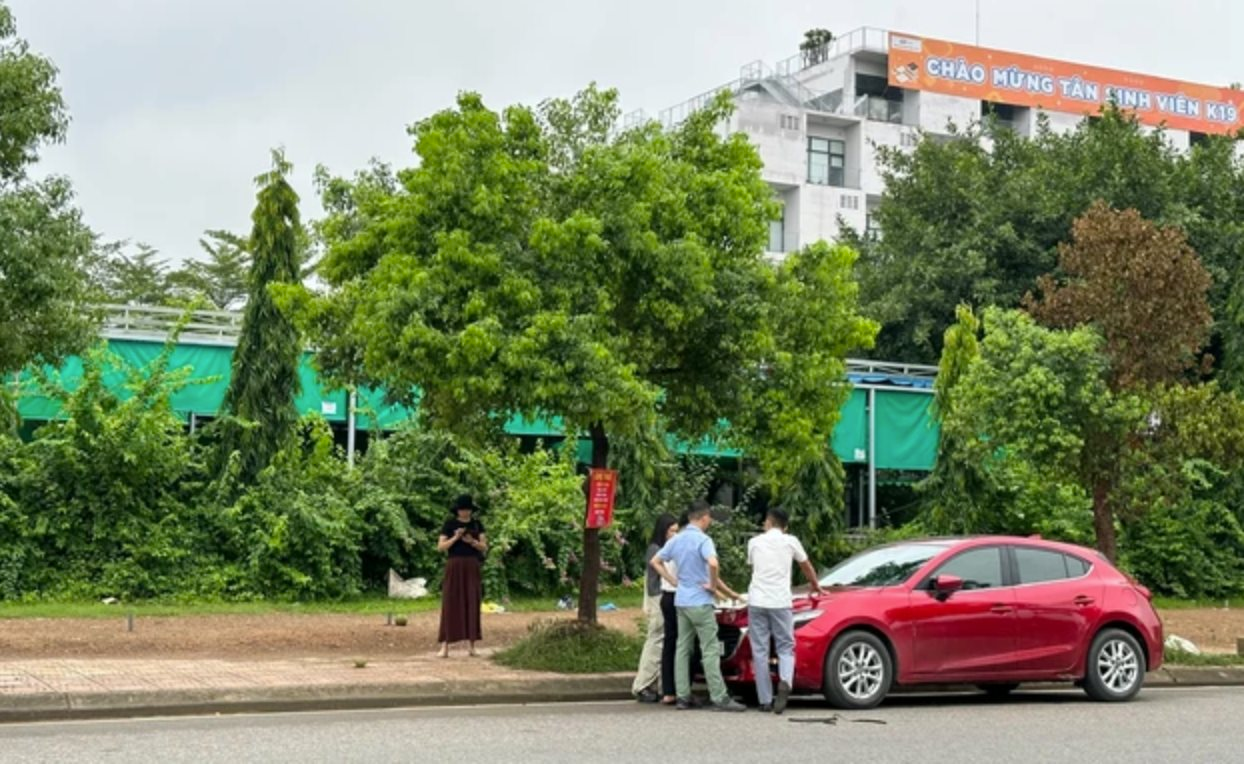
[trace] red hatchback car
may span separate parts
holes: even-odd
[[[1096,701],[1124,701],[1140,691],[1146,672],[1162,665],[1163,626],[1150,602],[1150,592],[1088,548],[1031,538],[978,537],[911,541],[874,548],[844,561],[820,579],[826,595],[797,597],[794,604],[796,647],[795,692],[824,694],[834,707],[854,709],[874,707],[897,685],[968,683],[994,694],[1006,694],[1025,681],[1068,681],[1077,683]],[[724,677],[733,686],[745,690],[754,680],[745,609],[722,609],[718,615]]]

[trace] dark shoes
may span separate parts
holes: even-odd
[[[650,689],[646,689],[635,695],[636,699],[639,703],[650,704],[660,703],[661,696],[657,693]]]
[[[757,710],[763,713],[769,713],[773,712],[774,708],[774,703],[767,703],[759,705]]]
[[[780,715],[785,711],[791,692],[791,686],[785,681],[780,681],[778,687],[776,697],[773,706],[773,713]]]
[[[675,706],[677,710],[690,710],[700,708],[702,703],[693,696],[691,697],[681,697],[677,699]]]

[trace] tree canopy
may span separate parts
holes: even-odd
[[[570,99],[551,99],[535,109],[516,105],[494,113],[477,94],[462,94],[456,107],[434,115],[411,128],[420,165],[398,173],[395,185],[383,171],[325,183],[336,213],[321,229],[330,235],[321,273],[330,291],[302,305],[330,369],[350,379],[418,393],[421,419],[462,432],[492,433],[511,415],[562,417],[568,433],[591,433],[599,456],[611,436],[637,434],[657,417],[687,441],[717,435],[728,419],[730,440],[755,452],[777,485],[789,480],[807,464],[823,458],[845,395],[844,354],[869,345],[876,327],[857,313],[852,250],[817,243],[776,266],[763,259],[768,221],[778,213],[754,149],[742,135],[723,137],[716,129],[732,107],[724,96],[670,132],[653,123],[618,133],[616,93],[591,87]],[[595,581],[588,533],[580,616],[594,619]]]
[[[273,151],[273,168],[255,179],[259,187],[250,240],[253,256],[248,281],[249,293],[236,350],[233,356],[233,370],[223,407],[235,420],[227,423],[222,446],[223,453],[239,452],[242,480],[251,482],[283,446],[298,421],[294,400],[300,388],[298,368],[303,349],[299,334],[291,319],[277,308],[271,288],[281,285],[295,285],[301,283],[299,197],[286,179],[291,169],[282,152]]]
[[[876,214],[882,236],[855,238],[862,253],[858,269],[865,312],[882,322],[876,353],[884,357],[933,363],[941,350],[940,341],[959,303],[1017,308],[1040,276],[1056,271],[1058,246],[1071,238],[1072,222],[1099,200],[1116,209],[1133,209],[1155,225],[1180,227],[1213,279],[1209,295],[1221,369],[1234,370],[1244,349],[1244,324],[1231,306],[1244,305],[1240,266],[1244,252],[1244,168],[1229,136],[1211,136],[1197,142],[1186,152],[1176,151],[1163,131],[1147,131],[1126,113],[1109,106],[1097,117],[1084,120],[1071,133],[1055,133],[1042,118],[1032,137],[1021,137],[993,119],[952,131],[948,138],[927,136],[915,149],[883,148],[878,151],[887,188]]]
[[[70,183],[65,178],[28,179],[27,171],[43,145],[64,140],[68,117],[51,61],[31,51],[25,41],[17,37],[14,19],[8,7],[0,2],[0,323],[6,328],[0,335],[0,375],[13,372],[32,362],[56,362],[66,355],[83,350],[93,335],[95,325],[89,307],[93,295],[88,275],[95,239],[76,208]]]

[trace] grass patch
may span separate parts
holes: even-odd
[[[1240,598],[1209,600],[1181,599],[1157,596],[1153,600],[1154,606],[1159,610],[1175,610],[1209,608],[1222,609],[1220,608],[1244,609],[1244,598]]]
[[[597,624],[582,624],[575,620],[542,620],[532,624],[529,635],[493,657],[495,661],[510,668],[571,674],[622,672],[635,670],[644,641],[638,636],[606,628]]]
[[[413,600],[390,599],[382,594],[370,594],[356,598],[337,601],[207,601],[151,600],[106,605],[98,601],[0,601],[0,619],[41,618],[74,618],[97,619],[121,617],[131,612],[137,616],[162,617],[217,615],[319,614],[383,615],[387,613],[412,614],[437,611],[440,607],[439,597],[431,596]],[[598,600],[600,604],[611,602],[621,609],[642,607],[642,590],[637,587],[602,590]],[[505,608],[512,612],[538,612],[555,611],[558,597],[515,597]],[[572,607],[577,610],[577,598]]]
[[[1244,656],[1219,653],[1207,653],[1195,654],[1178,650],[1166,649],[1164,653],[1164,659],[1167,664],[1183,666],[1244,666]]]

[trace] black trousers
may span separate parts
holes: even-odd
[[[660,603],[664,626],[664,639],[661,660],[661,675],[662,693],[666,696],[676,696],[675,683],[675,659],[678,637],[678,619],[674,604],[675,593],[671,592],[662,592]]]

